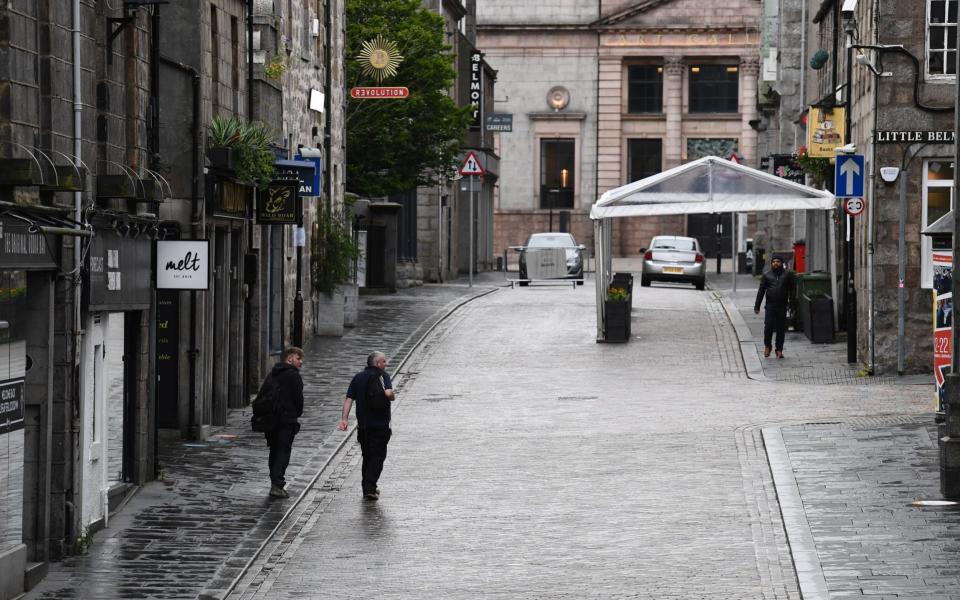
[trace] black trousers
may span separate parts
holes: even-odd
[[[362,453],[362,489],[364,494],[377,490],[377,483],[382,471],[387,454],[387,448],[392,432],[389,428],[366,428],[358,427],[357,434]]]
[[[285,472],[289,464],[294,437],[299,429],[299,424],[284,425],[270,432],[265,432],[265,437],[270,450],[268,462],[271,484],[283,488],[285,484]]]
[[[786,328],[786,307],[775,307],[765,306],[764,336],[764,347],[771,347],[774,332],[776,335],[776,341],[775,350],[783,350]]]

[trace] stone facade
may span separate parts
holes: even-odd
[[[688,155],[700,140],[727,140],[750,165],[757,159],[756,134],[750,123],[756,119],[759,5],[753,0],[740,0],[717,8],[690,0],[667,2],[611,2],[570,0],[522,6],[503,0],[482,0],[478,6],[479,45],[498,66],[498,94],[505,99],[497,111],[514,113],[514,132],[500,134],[499,146],[504,166],[496,203],[495,244],[498,248],[524,242],[528,234],[550,225],[551,200],[541,198],[542,193],[554,193],[542,182],[542,140],[572,140],[574,147],[574,186],[569,213],[570,228],[579,242],[591,245],[593,232],[588,217],[590,207],[605,191],[698,157]],[[736,74],[736,109],[706,114],[690,107],[690,73],[701,65],[724,65]],[[645,219],[626,219],[614,225],[614,254],[633,256],[658,233],[685,234],[695,218],[664,217]],[[630,73],[633,66],[654,67],[659,94],[656,107],[640,110],[630,107]],[[656,143],[660,151],[642,156],[655,164],[650,172],[631,175],[631,149],[634,139],[645,154]],[[570,99],[561,107],[548,104],[548,91],[561,87]]]

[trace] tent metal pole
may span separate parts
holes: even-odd
[[[738,238],[737,215],[736,211],[731,213],[732,223],[732,264],[732,293],[737,293],[737,283],[736,279],[738,268],[738,253],[737,255]]]
[[[605,340],[604,333],[604,293],[606,277],[605,272],[604,244],[605,240],[602,223],[605,219],[597,219],[593,221],[594,228],[595,278],[597,329],[597,341]]]
[[[829,209],[828,217],[830,232],[828,241],[830,270],[831,276],[831,294],[833,299],[834,315],[834,324],[839,323],[839,304],[837,300],[837,273],[836,254],[837,232],[835,217],[835,209]]]

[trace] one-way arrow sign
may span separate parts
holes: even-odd
[[[476,155],[473,151],[470,151],[467,156],[462,166],[459,170],[460,174],[465,176],[474,175],[484,175],[484,170],[479,161]]]
[[[842,155],[837,157],[836,161],[835,180],[835,195],[838,197],[862,197],[864,194],[864,155]]]

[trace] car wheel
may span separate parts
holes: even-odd
[[[581,272],[577,274],[576,278],[577,278],[576,284],[579,285],[583,285],[584,283],[583,278],[584,280],[584,274],[581,270]]]
[[[520,281],[518,282],[517,282],[519,286],[524,287],[529,285],[529,282],[527,281]]]
[[[641,286],[644,287],[650,287],[651,281],[648,277],[641,276]]]
[[[696,289],[701,291],[705,289],[705,279],[700,279],[695,282]]]

